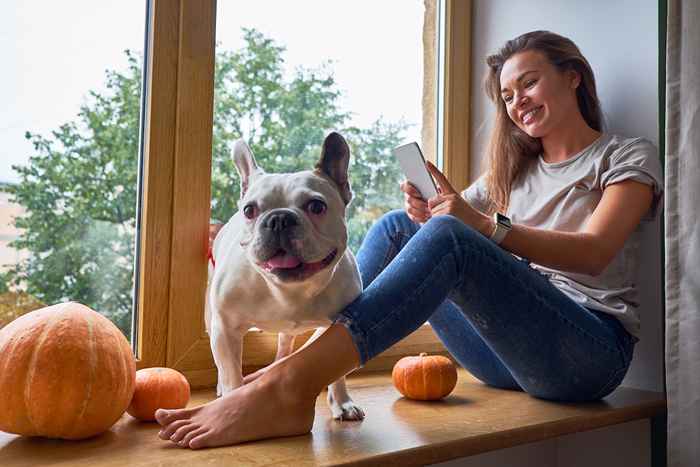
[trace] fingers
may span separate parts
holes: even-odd
[[[430,161],[426,161],[426,166],[428,170],[431,174],[436,182],[440,190],[441,194],[457,193],[456,192],[445,175],[436,168]]]
[[[418,223],[425,223],[430,217],[430,211],[428,207],[428,203],[420,197],[420,193],[409,182],[405,181],[401,183],[401,188],[404,193],[404,207],[407,214],[412,221]]]
[[[404,197],[404,203],[406,207],[410,206],[418,210],[428,210],[428,203],[421,198],[413,197],[409,195],[405,194]]]
[[[406,208],[406,212],[410,220],[417,224],[421,224],[426,222],[430,219],[431,215],[428,211],[427,215],[424,211],[417,211],[412,208]]]
[[[401,182],[400,187],[403,192],[407,195],[412,197],[417,198],[422,200],[422,196],[418,189],[409,182],[405,180]]]
[[[422,223],[426,222],[431,217],[431,213],[427,206],[425,203],[421,206],[417,206],[410,204],[407,202],[405,206],[406,213],[413,222]]]
[[[439,195],[437,196],[429,199],[427,203],[427,205],[428,209],[432,212],[434,212],[435,208],[439,206],[444,203],[446,199]]]

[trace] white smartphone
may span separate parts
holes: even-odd
[[[425,160],[418,144],[413,142],[394,148],[392,152],[397,159],[403,172],[410,183],[418,189],[424,200],[437,196],[438,192],[435,184],[425,164]]]

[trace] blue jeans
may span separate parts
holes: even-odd
[[[361,365],[411,333],[428,320],[447,349],[461,365],[482,382],[495,387],[522,390],[533,396],[550,400],[573,401],[597,400],[612,392],[622,381],[631,362],[635,340],[614,317],[581,306],[562,293],[542,274],[530,267],[528,261],[516,258],[461,221],[449,215],[437,216],[421,226],[413,223],[403,211],[392,211],[381,218],[369,231],[357,255],[359,267],[365,289],[361,295],[341,312],[336,320],[347,328],[360,355]]]

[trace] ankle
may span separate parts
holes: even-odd
[[[260,378],[266,384],[271,385],[284,396],[292,398],[300,402],[307,400],[314,401],[326,385],[320,385],[315,383],[313,378],[309,378],[300,368],[295,368],[294,362],[288,360],[276,365],[268,371]]]

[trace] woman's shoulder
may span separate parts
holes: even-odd
[[[648,139],[643,137],[630,137],[617,134],[607,133],[601,137],[600,151],[602,154],[613,159],[617,159],[626,155],[633,154],[656,157],[658,152],[654,143]]]
[[[641,137],[626,137],[618,135],[609,135],[609,139],[603,152],[606,160],[601,166],[600,181],[600,186],[604,188],[608,185],[630,179],[651,185],[654,191],[656,205],[663,190],[663,180],[661,164],[656,146],[649,139]]]

